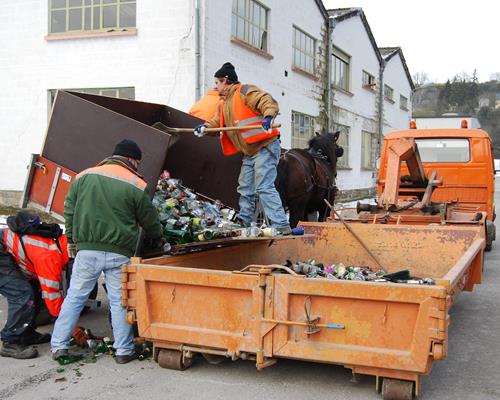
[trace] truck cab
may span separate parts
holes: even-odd
[[[435,171],[441,183],[435,187],[432,193],[432,202],[453,202],[466,211],[486,212],[486,249],[489,250],[495,237],[495,212],[494,195],[495,171],[491,140],[489,134],[483,130],[477,129],[412,129],[393,132],[387,135],[384,139],[381,155],[379,177],[377,184],[377,191],[379,200],[384,193],[388,171],[388,162],[390,150],[396,142],[406,139],[414,139],[426,177]],[[402,179],[409,174],[408,166],[402,162],[399,175]]]

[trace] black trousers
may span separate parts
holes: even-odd
[[[0,337],[3,342],[15,343],[19,341],[22,336],[34,332],[35,309],[34,292],[32,286],[28,280],[21,272],[12,256],[6,252],[2,244],[0,242],[0,294],[6,298],[8,305],[8,314],[6,323],[0,333]]]

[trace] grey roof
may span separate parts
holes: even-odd
[[[356,7],[352,7],[350,8],[345,8],[331,9],[327,10],[329,16],[337,23],[352,17],[359,16],[364,26],[379,62],[381,66],[383,63],[383,59],[375,40],[372,32],[362,8]]]
[[[412,91],[414,91],[415,87],[405,60],[401,47],[380,47],[379,50],[386,63],[390,61],[395,55],[399,54],[404,69]]]
[[[328,20],[328,13],[322,1],[323,0],[315,0],[315,1],[317,5],[320,10],[321,13],[326,21]]]

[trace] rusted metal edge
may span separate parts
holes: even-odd
[[[484,248],[485,242],[485,238],[476,238],[462,256],[460,258],[452,269],[449,270],[444,277],[436,282],[443,283],[448,280],[448,284],[446,285],[447,289],[454,288],[458,283],[462,276],[470,265],[474,259],[478,254]]]

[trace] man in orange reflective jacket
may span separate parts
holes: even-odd
[[[213,118],[217,109],[218,104],[222,101],[217,90],[213,89],[208,91],[204,97],[203,97],[193,105],[189,111],[189,114],[204,120],[209,120]]]
[[[14,232],[8,221],[9,227],[0,230],[0,292],[8,301],[8,315],[6,323],[0,334],[2,342],[1,356],[21,359],[34,358],[39,354],[31,345],[50,342],[51,336],[47,334],[41,334],[35,330],[35,310],[34,291],[28,280],[35,279],[39,281],[43,298],[51,315],[58,316],[63,301],[61,277],[62,271],[69,260],[67,250],[67,241],[65,236],[61,235],[56,239],[27,234],[21,235]]]
[[[280,154],[279,131],[272,128],[272,122],[279,112],[278,104],[271,95],[255,86],[240,83],[232,63],[226,63],[214,74],[216,89],[223,100],[219,103],[214,117],[206,122],[195,127],[195,135],[199,137],[204,136],[206,128],[231,127],[239,127],[248,126],[253,128],[241,130],[227,131],[220,134],[221,144],[223,153],[228,156],[240,152],[244,155],[238,183],[240,218],[243,226],[249,226],[253,220],[255,212],[256,198],[257,193],[266,215],[273,227],[283,234],[289,234],[291,230],[278,193],[275,187],[275,182]]]

